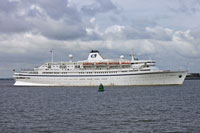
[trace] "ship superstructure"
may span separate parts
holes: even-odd
[[[13,76],[15,80],[15,86],[97,86],[102,83],[105,86],[119,86],[142,85],[178,85],[182,84],[186,76],[187,71],[179,71],[159,70],[155,65],[156,62],[153,60],[137,60],[134,56],[134,54],[131,54],[131,60],[124,59],[124,56],[122,56],[118,59],[107,59],[102,56],[100,52],[96,50],[92,50],[89,55],[87,60],[79,61],[75,61],[77,62],[72,61],[72,55],[69,55],[70,61],[68,62],[54,62],[52,57],[52,61],[44,64],[31,70],[22,70],[19,72],[15,72]]]

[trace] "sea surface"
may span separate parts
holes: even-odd
[[[0,133],[120,133],[118,132],[127,133],[200,133],[200,80],[186,80],[182,86],[157,86],[135,87],[134,86],[128,87],[105,87],[105,92],[98,92],[98,87],[13,87],[14,80],[0,80]]]

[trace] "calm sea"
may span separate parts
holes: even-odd
[[[200,133],[200,80],[186,80],[182,86],[161,86],[133,87],[135,86],[127,87],[105,87],[105,92],[98,92],[98,87],[12,87],[13,81],[5,80],[0,80],[0,133],[94,133],[116,133],[120,132],[151,133]]]

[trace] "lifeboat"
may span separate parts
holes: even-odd
[[[97,62],[96,65],[107,65],[107,62]]]
[[[119,65],[121,63],[117,62],[109,62],[109,65]]]
[[[94,65],[94,63],[86,62],[84,62],[83,65],[85,66],[89,66]]]
[[[131,62],[123,62],[120,64],[127,65],[131,64]]]

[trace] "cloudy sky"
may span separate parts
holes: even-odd
[[[198,0],[0,0],[0,78],[12,77],[12,69],[32,68],[50,60],[50,50],[54,48],[54,60],[59,61],[67,61],[70,53],[74,55],[74,60],[79,60],[86,59],[89,51],[92,49],[98,49],[104,55],[109,58],[119,58],[120,55],[124,55],[126,59],[131,57],[129,55],[132,49],[139,59],[156,59],[158,68],[163,69],[182,70],[186,69],[192,72],[200,72],[200,1]]]

